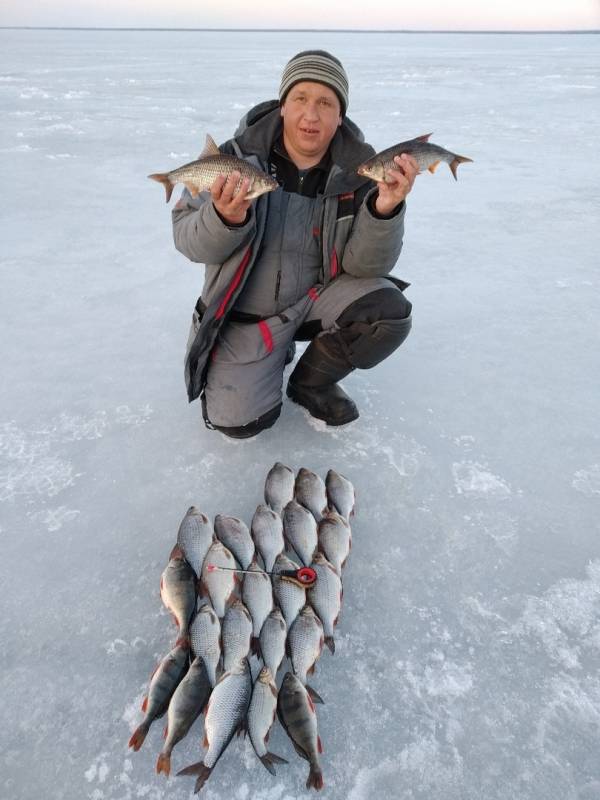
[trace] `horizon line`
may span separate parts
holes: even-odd
[[[159,32],[245,32],[286,33],[290,32],[307,33],[392,33],[415,34],[540,34],[600,34],[600,28],[586,28],[553,30],[543,29],[478,29],[474,30],[456,29],[419,29],[375,28],[371,29],[351,28],[342,29],[338,28],[195,28],[108,26],[46,26],[0,25],[0,30],[63,30],[86,31]]]

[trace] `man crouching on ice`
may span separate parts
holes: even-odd
[[[348,80],[341,62],[323,50],[300,52],[285,66],[277,100],[268,101],[253,108],[243,119],[233,138],[220,147],[221,152],[237,155],[277,178],[279,189],[246,202],[247,181],[234,193],[240,174],[217,178],[210,190],[193,199],[186,189],[173,211],[174,245],[190,260],[206,264],[204,288],[194,312],[186,358],[186,378],[190,402],[201,395],[206,425],[238,439],[252,436],[273,425],[281,412],[283,370],[293,358],[295,340],[311,341],[289,378],[287,396],[330,425],[344,425],[360,416],[355,404],[337,383],[353,370],[372,368],[398,348],[411,330],[411,305],[402,294],[407,284],[388,276],[401,253],[406,195],[410,192],[419,167],[409,155],[396,159],[399,168],[388,173],[389,182],[374,184],[356,173],[357,166],[375,153],[358,127],[347,118]]]

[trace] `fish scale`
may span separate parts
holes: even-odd
[[[191,506],[186,513],[179,527],[177,538],[177,542],[183,551],[186,559],[199,579],[201,571],[202,564],[214,537],[213,527],[209,518],[195,507]]]
[[[335,644],[333,635],[335,626],[341,609],[342,587],[341,581],[334,568],[322,553],[318,552],[311,566],[317,574],[316,584],[307,591],[308,600],[323,624],[325,643],[333,654],[335,651]]]
[[[277,672],[285,654],[285,647],[287,632],[287,627],[280,609],[276,606],[266,619],[262,627],[260,634],[260,648],[264,665],[269,668],[272,675],[276,676]]]
[[[255,559],[249,566],[249,570],[244,576],[242,591],[242,598],[252,617],[252,632],[254,649],[256,650],[256,640],[259,636],[264,623],[273,608],[273,596],[271,580],[265,571],[260,568]]]
[[[319,549],[320,549],[336,570],[337,574],[341,576],[341,572],[351,549],[351,530],[349,525],[343,516],[335,512],[328,512],[319,523],[318,532]]]
[[[267,506],[262,504],[257,507],[251,523],[251,531],[252,537],[261,556],[267,572],[271,572],[277,557],[284,551],[283,526],[281,516]]]
[[[248,731],[251,743],[258,757],[268,771],[275,775],[274,763],[287,763],[284,759],[273,753],[268,752],[266,744],[275,717],[277,704],[277,689],[271,673],[268,667],[262,667],[254,685],[248,715]]]
[[[304,566],[309,566],[313,558],[318,543],[317,532],[317,524],[313,515],[310,511],[295,500],[291,500],[285,507],[283,513],[283,520],[284,536],[300,559]]]
[[[305,588],[275,574],[273,576],[273,590],[277,601],[280,607],[286,623],[288,630],[306,602],[306,592]],[[275,572],[292,570],[297,571],[300,566],[284,555],[279,555],[275,564]]]
[[[331,469],[327,473],[325,482],[328,501],[331,508],[335,510],[347,520],[354,513],[355,497],[355,491],[351,482],[342,475]]]
[[[318,522],[327,507],[327,500],[325,483],[321,477],[312,471],[305,468],[301,468],[296,476],[294,492],[295,500],[310,511]]]
[[[201,656],[205,663],[211,686],[216,685],[216,671],[221,655],[221,627],[220,622],[214,610],[209,604],[205,604],[198,611],[190,627],[190,638],[192,650],[195,656]]]
[[[309,761],[310,770],[306,785],[307,789],[312,787],[318,790],[323,787],[323,777],[318,755],[323,751],[318,733],[316,711],[306,689],[294,674],[288,672],[285,676],[279,691],[277,709],[279,718],[299,755]]]
[[[231,670],[237,663],[247,656],[250,649],[250,641],[252,633],[252,620],[248,610],[241,601],[236,601],[228,608],[223,620],[222,629],[223,659],[223,668],[226,672]]]
[[[247,569],[254,556],[255,550],[255,546],[247,526],[243,521],[235,517],[223,515],[217,515],[215,518],[215,523],[214,527],[216,536],[233,554],[243,569]]]
[[[266,479],[264,492],[265,502],[275,511],[280,514],[287,503],[293,499],[295,476],[291,468],[277,461],[269,472]]]

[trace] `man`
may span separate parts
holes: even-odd
[[[418,172],[416,161],[406,154],[396,160],[398,168],[389,172],[388,181],[376,184],[356,174],[357,166],[375,153],[357,126],[347,118],[348,80],[341,62],[329,53],[318,50],[300,52],[285,65],[277,101],[268,101],[252,109],[241,122],[234,137],[219,149],[245,159],[277,178],[279,189],[246,202],[247,181],[235,192],[240,174],[217,178],[209,192],[193,199],[186,189],[172,214],[175,245],[188,259],[206,264],[204,288],[194,312],[186,359],[186,378],[190,402],[201,395],[205,424],[235,438],[247,438],[273,425],[281,412],[283,369],[293,358],[295,340],[311,341],[288,379],[287,396],[330,425],[342,425],[359,417],[356,405],[337,383],[356,368],[371,368],[391,354],[408,335],[411,324],[411,305],[402,294],[407,284],[388,276],[401,251],[406,197]]]

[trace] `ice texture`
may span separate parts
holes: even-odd
[[[326,796],[332,800],[593,800],[600,797],[600,347],[599,38],[593,35],[388,35],[384,34],[31,31],[1,30],[0,153],[4,192],[1,236],[3,373],[0,422],[0,572],[3,606],[0,625],[3,724],[0,731],[0,796],[22,800],[188,800],[192,780],[154,774],[163,725],[153,725],[139,754],[126,750],[150,673],[173,643],[174,626],[158,600],[159,577],[188,506],[250,520],[274,461],[325,473],[332,467],[351,479],[358,490],[352,552],[344,577],[344,602],[333,657],[325,651],[311,682],[327,703],[318,709]],[[208,133],[222,143],[251,104],[276,96],[282,66],[297,51],[320,46],[340,56],[350,76],[350,115],[377,149],[433,130],[432,141],[473,159],[453,178],[445,165],[419,177],[407,204],[405,247],[394,272],[412,283],[406,294],[414,305],[414,329],[401,350],[372,371],[354,372],[343,383],[360,408],[360,420],[341,429],[327,428],[287,401],[277,425],[253,441],[232,442],[204,427],[198,402],[188,406],[183,383],[183,350],[204,270],[175,252],[163,190],[145,176],[197,156]],[[305,797],[306,769],[277,725],[268,746],[291,761],[270,777],[244,741],[233,741],[202,793],[209,800],[286,800]],[[200,758],[201,721],[172,755],[174,771]]]

